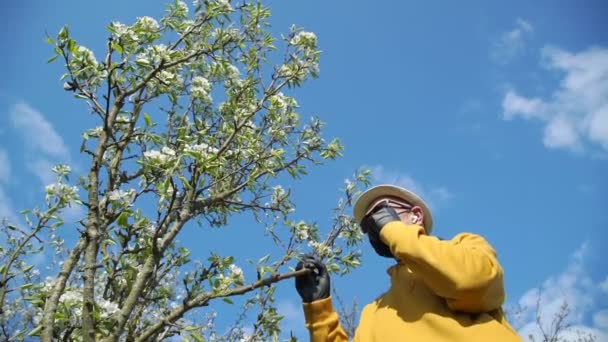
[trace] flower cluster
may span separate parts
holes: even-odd
[[[93,52],[87,48],[83,46],[78,46],[76,50],[73,55],[73,59],[70,61],[70,65],[74,70],[78,70],[86,68],[96,68],[98,64]]]
[[[52,167],[51,171],[56,174],[59,178],[69,175],[71,172],[71,167],[67,165],[61,164],[59,164]]]
[[[219,274],[216,278],[218,282],[217,285],[216,290],[221,291],[228,289],[231,285],[244,285],[244,274],[241,268],[234,264],[230,264],[228,268],[228,274]]]
[[[299,32],[290,40],[290,44],[297,46],[301,46],[302,48],[311,50],[316,49],[317,45],[317,39],[316,35],[312,32],[308,32],[303,31]]]
[[[192,79],[192,86],[191,93],[194,98],[202,101],[206,103],[211,103],[212,99],[209,93],[212,87],[211,83],[205,78],[201,76],[197,76]]]
[[[126,191],[125,191],[121,189],[116,189],[118,190],[112,190],[112,191],[108,193],[108,199],[112,202],[121,206],[125,206],[126,207],[131,205],[136,195],[136,190],[134,189],[130,189]]]
[[[298,107],[296,100],[292,97],[286,96],[281,92],[273,95],[269,98],[271,105],[270,109],[275,110],[281,114],[285,114],[289,108],[294,108]]]
[[[138,17],[136,22],[133,27],[137,32],[138,36],[141,38],[142,42],[151,42],[159,37],[159,25],[157,21],[153,18],[146,16],[142,17]]]
[[[90,129],[86,131],[86,135],[90,137],[99,137],[103,131],[103,127],[101,126],[97,126],[96,128]]]
[[[228,12],[233,10],[233,9],[230,3],[230,0],[216,0],[216,2],[220,11]]]
[[[331,256],[333,252],[331,248],[325,244],[320,242],[314,241],[309,241],[308,244],[310,247],[314,249],[316,255],[320,256],[321,257],[327,257]]]
[[[75,186],[71,186],[64,183],[59,182],[45,186],[46,200],[47,205],[51,205],[51,201],[54,197],[59,202],[65,205],[79,198],[78,193],[78,188]]]
[[[144,51],[137,55],[135,62],[139,65],[159,65],[163,60],[168,61],[170,60],[170,51],[168,47],[164,44],[155,44],[147,47]]]
[[[286,198],[286,193],[284,189],[283,189],[281,185],[277,185],[273,187],[273,192],[271,195],[271,203],[270,203],[272,207],[279,207]]]
[[[150,165],[157,166],[164,166],[176,160],[176,152],[172,149],[168,147],[163,147],[160,151],[154,150],[144,152],[144,158]]]
[[[186,144],[185,149],[184,147],[184,152],[194,153],[199,155],[202,156],[210,154],[214,154],[218,153],[219,150],[215,147],[209,145],[205,143],[201,143],[199,144]]]
[[[169,92],[174,89],[180,89],[183,84],[183,80],[180,75],[174,72],[166,70],[161,70],[158,74],[156,78],[157,79],[156,86],[157,90],[161,92]]]
[[[90,85],[98,85],[106,75],[105,69],[98,67],[99,65],[92,51],[83,46],[77,46],[73,52],[72,57],[69,61],[69,67],[75,78],[81,80],[85,80]]]
[[[301,241],[308,240],[310,236],[310,226],[304,222],[302,221],[295,225],[295,236],[298,241]]]
[[[112,22],[108,28],[113,32],[113,37],[119,41],[123,46],[128,47],[138,42],[139,38],[132,28],[126,25],[119,22]]]
[[[189,9],[187,4],[183,1],[179,0],[175,2],[175,5],[173,13],[174,16],[180,18],[187,18],[188,16]]]

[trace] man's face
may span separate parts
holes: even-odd
[[[380,205],[387,205],[395,209],[400,218],[403,223],[409,224],[412,222],[411,218],[412,212],[414,208],[418,208],[407,202],[402,199],[388,196],[384,196],[377,199],[372,202],[368,208],[365,215],[366,216],[371,213],[374,209]]]

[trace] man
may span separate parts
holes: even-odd
[[[432,217],[429,208],[421,198],[409,190],[391,185],[381,185],[365,191],[357,201],[354,208],[354,215],[378,255],[395,259],[397,263],[388,270],[391,281],[390,289],[373,302],[364,307],[353,341],[360,342],[420,341],[425,342],[453,341],[480,342],[521,342],[522,340],[506,320],[501,307],[505,299],[503,271],[497,259],[495,251],[486,240],[475,234],[463,233],[445,241],[432,236]],[[330,293],[330,279],[324,265],[313,256],[305,256],[296,269],[310,268],[314,271],[296,278],[296,289],[302,298],[307,327],[313,342],[330,341],[348,341],[348,337],[340,325],[338,315],[333,308]]]

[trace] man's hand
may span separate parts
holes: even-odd
[[[388,206],[382,206],[381,208],[373,212],[364,218],[361,224],[363,231],[368,234],[369,241],[378,255],[390,258],[393,256],[388,246],[381,241],[380,236],[380,232],[383,227],[390,222],[402,220],[393,208]]]
[[[385,205],[374,211],[370,214],[365,217],[361,223],[364,232],[368,233],[375,233],[379,235],[380,232],[383,227],[390,222],[397,221],[401,220],[394,208]]]
[[[316,257],[312,255],[304,255],[301,261],[297,265],[295,270],[300,270],[306,268],[312,270],[306,274],[295,277],[295,286],[304,303],[308,303],[327,298],[330,296],[330,277],[324,264]]]

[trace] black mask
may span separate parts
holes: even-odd
[[[374,232],[370,232],[369,231],[368,236],[370,243],[377,254],[383,257],[389,258],[393,258],[393,256],[388,246],[382,242],[378,234]]]
[[[393,208],[386,205],[382,204],[377,207],[368,215],[362,220],[361,225],[362,229],[367,233],[370,243],[377,254],[383,257],[389,258],[393,258],[392,254],[389,247],[381,241],[379,234],[382,227],[378,225],[380,224],[374,219],[373,214],[374,214],[381,209],[384,208],[388,209],[392,215],[388,215],[383,221],[387,219],[391,220],[400,220]],[[381,222],[382,225],[385,222]]]

